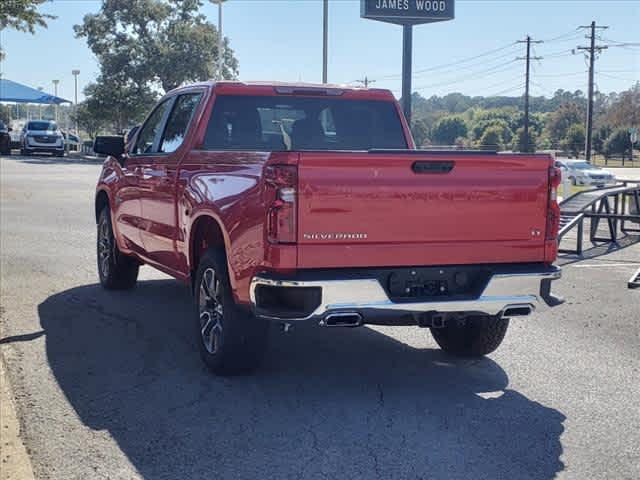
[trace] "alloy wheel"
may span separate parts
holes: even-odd
[[[103,219],[99,226],[98,233],[98,259],[100,263],[100,267],[103,277],[107,277],[109,273],[109,268],[112,251],[111,237],[107,220]]]
[[[208,268],[203,272],[201,283],[199,289],[199,312],[200,318],[201,336],[204,346],[208,353],[213,354],[217,353],[221,345],[223,326],[222,327],[223,311],[220,281],[213,268]]]

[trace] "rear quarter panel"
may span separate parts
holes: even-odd
[[[231,284],[236,302],[249,303],[249,285],[252,277],[259,269],[281,270],[294,269],[296,265],[296,245],[272,245],[266,240],[265,227],[267,209],[264,193],[263,170],[266,163],[289,163],[296,154],[253,152],[215,152],[195,150],[187,155],[180,167],[177,183],[178,221],[179,231],[176,248],[186,272],[196,268],[189,253],[193,244],[194,224],[205,215],[217,221],[223,233]]]

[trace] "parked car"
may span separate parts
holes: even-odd
[[[9,126],[11,129],[10,133],[11,141],[11,149],[21,149],[21,139],[22,131],[26,123],[24,120],[10,120]]]
[[[568,177],[573,185],[582,185],[602,187],[606,185],[611,185],[616,183],[616,179],[615,175],[608,171],[585,161],[577,160],[556,160],[556,166],[561,169],[562,175]]]
[[[50,153],[57,156],[64,157],[65,149],[65,142],[63,134],[58,128],[55,122],[47,120],[33,120],[26,123],[21,136],[21,155],[28,155],[34,153]]]
[[[11,155],[11,139],[10,132],[13,130],[2,121],[0,119],[0,154],[7,155]]]
[[[62,134],[65,141],[65,150],[68,152],[72,151],[77,152],[80,150],[81,140],[78,136],[70,132],[61,131]]]
[[[96,189],[97,259],[100,283],[106,289],[130,289],[136,284],[140,265],[148,264],[191,285],[194,297],[193,330],[203,361],[216,374],[231,374],[256,368],[266,347],[268,323],[314,322],[321,327],[356,327],[364,324],[413,325],[429,328],[440,347],[452,354],[475,357],[493,352],[502,342],[511,317],[529,315],[535,308],[562,303],[550,293],[551,282],[561,276],[554,264],[558,246],[559,208],[555,196],[560,177],[550,155],[499,155],[493,152],[418,151],[394,95],[386,90],[286,84],[219,82],[181,87],[166,94],[148,116],[128,149],[122,136],[96,138],[94,150],[107,156]]]

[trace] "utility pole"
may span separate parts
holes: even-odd
[[[323,60],[322,83],[325,84],[328,82],[328,18],[328,0],[323,0]]]
[[[75,131],[76,137],[78,134],[77,110],[78,108],[78,75],[80,74],[80,70],[76,69],[75,69],[71,72],[74,77],[75,93],[75,112],[76,116],[75,123]]]
[[[356,80],[356,82],[362,84],[366,88],[370,87],[369,86],[369,84],[376,82],[376,80],[369,79],[366,75],[363,80]]]
[[[591,148],[592,138],[593,116],[594,79],[594,73],[595,53],[608,48],[607,46],[595,46],[595,35],[596,29],[607,29],[609,26],[597,26],[595,21],[592,21],[590,26],[580,26],[579,28],[583,29],[587,28],[591,30],[590,35],[590,43],[590,47],[577,47],[578,50],[582,50],[589,51],[589,71],[588,94],[588,99],[586,125],[585,146],[585,160],[590,163],[591,159]]]
[[[530,73],[530,60],[539,60],[543,57],[531,57],[531,45],[532,43],[536,44],[543,43],[542,41],[533,41],[530,36],[527,35],[526,39],[518,41],[517,43],[526,43],[526,57],[517,57],[516,60],[526,60],[525,100],[524,105],[525,112],[524,117],[524,136],[526,144],[525,147],[525,151],[529,151],[531,145],[529,133],[529,95]]]

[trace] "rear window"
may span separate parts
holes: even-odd
[[[27,124],[27,130],[38,131],[56,130],[58,128],[54,122],[40,121],[32,121]]]
[[[350,100],[326,97],[236,96],[217,96],[205,136],[204,149],[211,150],[278,151],[297,150],[356,150],[383,149],[406,149],[407,145],[395,104],[388,101],[362,100]]]

